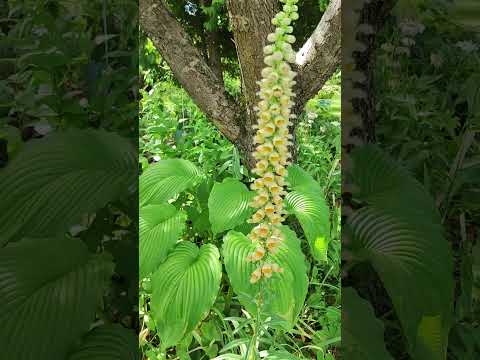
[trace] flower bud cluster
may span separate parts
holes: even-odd
[[[292,71],[290,64],[295,61],[295,53],[291,45],[295,42],[295,37],[291,34],[293,31],[292,22],[298,19],[298,8],[296,4],[298,0],[282,0],[283,8],[272,20],[272,24],[276,27],[274,32],[268,35],[267,39],[269,43],[264,49],[266,67],[262,70],[259,95],[260,100],[257,107],[258,123],[253,127],[257,130],[254,140],[256,147],[253,155],[256,160],[256,166],[252,172],[259,176],[252,184],[251,189],[257,192],[250,206],[257,209],[249,222],[257,225],[248,236],[257,246],[254,252],[248,255],[247,261],[260,263],[251,276],[250,282],[255,283],[262,278],[269,278],[276,272],[284,271],[278,264],[268,262],[268,254],[276,254],[283,239],[283,235],[277,227],[284,221],[285,213],[283,206],[283,199],[286,194],[284,188],[290,156],[288,148],[291,144],[292,136],[289,132],[290,120],[293,116],[291,112],[294,94],[292,90],[294,85],[296,73]]]

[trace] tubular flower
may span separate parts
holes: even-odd
[[[256,163],[253,173],[260,177],[251,184],[251,189],[256,191],[256,195],[249,205],[258,210],[248,222],[257,224],[248,236],[256,245],[255,251],[247,255],[247,261],[254,262],[261,262],[251,276],[250,283],[256,283],[262,278],[270,278],[275,273],[279,273],[284,270],[277,264],[268,261],[268,256],[277,252],[283,240],[283,236],[278,227],[284,220],[283,198],[287,192],[284,190],[290,156],[288,146],[292,144],[289,129],[293,116],[291,112],[294,94],[292,90],[295,83],[294,79],[296,75],[289,63],[293,63],[296,57],[291,44],[295,43],[295,37],[291,34],[293,30],[291,23],[299,18],[297,0],[281,0],[284,9],[272,19],[272,23],[275,27],[275,31],[267,36],[269,44],[264,47],[264,62],[267,66],[261,71],[262,78],[258,83],[260,87],[258,94],[260,99],[257,108],[257,123],[254,127],[257,131],[254,140],[256,147],[253,153]]]

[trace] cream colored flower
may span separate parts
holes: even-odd
[[[270,278],[274,272],[284,271],[277,264],[268,262],[268,256],[275,253],[283,240],[283,234],[275,227],[283,222],[285,213],[283,206],[287,172],[286,167],[290,162],[289,146],[293,137],[288,130],[292,124],[290,120],[294,118],[291,112],[293,105],[295,78],[296,74],[292,69],[289,63],[295,62],[296,54],[291,45],[295,40],[291,23],[298,18],[298,8],[295,4],[298,0],[280,0],[285,4],[282,11],[276,15],[272,22],[276,27],[275,32],[268,35],[267,39],[270,44],[264,47],[264,61],[267,66],[261,71],[262,79],[258,82],[259,88],[258,95],[260,100],[256,109],[258,121],[254,127],[257,131],[253,141],[257,146],[252,154],[257,162],[252,172],[260,177],[251,184],[251,189],[257,193],[253,200],[249,205],[258,209],[248,222],[258,224],[249,235],[250,239],[259,244],[255,251],[247,256],[247,261],[266,261],[251,274],[250,282],[255,283],[263,277]]]
[[[264,211],[260,209],[255,213],[249,221],[251,223],[257,223],[261,222],[264,218],[266,214],[265,211]]]
[[[267,277],[265,278],[270,278],[272,276],[273,272],[272,265],[270,264],[264,264],[261,269],[262,276]]]
[[[254,231],[260,238],[265,238],[269,235],[270,231],[270,230],[269,226],[264,223],[263,223],[254,228],[253,232]]]
[[[261,268],[257,268],[252,274],[250,279],[250,283],[254,284],[254,283],[258,282],[261,278],[262,277],[262,273]]]

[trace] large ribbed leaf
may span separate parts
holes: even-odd
[[[194,186],[199,183],[202,178],[202,174],[194,164],[189,161],[181,159],[168,159],[160,161],[154,165],[149,166],[145,172],[140,177],[139,184],[140,190],[140,204],[143,205],[155,203],[160,204],[166,202],[181,192]]]
[[[376,318],[370,303],[360,297],[353,288],[347,287],[342,289],[342,357],[349,360],[393,360],[392,356],[386,351],[384,340],[384,330],[383,323]]]
[[[444,237],[440,218],[433,201],[419,183],[406,171],[375,147],[369,146],[356,150],[353,155],[354,165],[353,177],[360,189],[354,196],[370,205],[354,212],[344,230],[349,242],[348,246],[354,256],[359,260],[372,262],[391,298],[409,343],[411,356],[415,359],[445,359],[447,339],[452,318],[453,300],[452,257],[448,244]]]
[[[46,359],[58,360],[65,359],[69,349],[88,328],[95,318],[95,312],[100,300],[104,284],[112,272],[113,264],[102,257],[89,255],[86,247],[79,239],[53,238],[51,239],[27,239],[7,245],[0,252],[0,303],[2,304],[0,312],[0,346],[3,359],[31,360]]]
[[[185,241],[178,243],[165,261],[152,276],[153,293],[151,297],[151,308],[156,322],[162,349],[175,345],[191,332],[208,313],[216,298],[219,289],[222,272],[218,249],[213,244],[205,244],[199,249],[195,244]]]
[[[227,178],[221,183],[215,183],[211,192],[208,202],[210,222],[214,233],[218,233],[226,230],[230,230],[243,223],[250,217],[253,212],[253,208],[249,207],[248,204],[254,196],[254,192],[249,191],[247,187],[237,179]]]
[[[160,264],[164,262],[168,254],[179,239],[185,228],[187,215],[182,211],[177,210],[172,204],[162,204],[160,205],[146,205],[140,209],[139,224],[140,250],[139,248],[140,257],[139,262],[140,278],[142,278],[156,269]]]
[[[262,311],[264,315],[269,315],[284,320],[283,326],[288,329],[294,325],[303,306],[308,286],[308,279],[306,273],[305,259],[300,247],[300,242],[293,231],[282,225],[281,230],[286,237],[277,254],[271,256],[272,260],[284,268],[284,273],[277,273],[265,283],[269,288],[265,295],[265,305]],[[224,237],[223,253],[226,270],[234,290],[243,306],[252,314],[256,314],[255,299],[261,288],[260,283],[250,284],[251,273],[255,270],[256,265],[246,260],[248,254],[255,250],[255,245],[242,233],[231,231]]]
[[[291,188],[301,187],[305,186],[306,187],[318,187],[319,185],[307,172],[297,165],[290,165],[288,168],[287,182]]]
[[[135,152],[129,142],[115,134],[97,130],[72,130],[64,132],[54,133],[41,139],[29,141],[7,167],[0,171],[0,244],[4,244],[13,238],[17,239],[24,236],[46,237],[64,232],[84,214],[102,207],[108,202],[127,193],[129,188],[136,183],[137,162]]]
[[[306,172],[296,165],[291,165],[288,170],[289,174],[287,179],[289,186],[293,191],[289,192],[285,199],[286,207],[287,211],[296,216],[302,227],[311,249],[313,255],[319,261],[328,261],[327,253],[330,236],[330,232],[329,209],[325,201],[322,190],[318,183]]]
[[[86,334],[81,345],[71,354],[68,360],[135,360],[139,358],[138,343],[138,339],[136,335],[132,330],[128,330],[117,324],[107,325],[98,327]]]

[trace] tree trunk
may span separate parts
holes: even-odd
[[[388,15],[396,4],[397,0],[375,0],[366,4],[362,10],[359,23],[371,25],[373,29],[373,34],[358,33],[357,39],[366,45],[366,51],[355,53],[356,68],[366,76],[366,81],[362,84],[356,84],[366,92],[367,96],[364,98],[355,99],[353,103],[354,109],[361,114],[363,121],[363,134],[365,141],[370,143],[375,142],[376,137],[375,132],[376,115],[375,106],[374,80],[376,39],[376,35],[383,27]]]
[[[240,66],[243,95],[242,104],[237,103],[226,94],[222,79],[219,75],[219,58],[215,58],[215,34],[209,34],[207,38],[209,57],[208,63],[175,18],[170,14],[165,0],[140,0],[140,24],[162,56],[167,62],[176,78],[191,96],[193,100],[212,122],[242,153],[245,165],[251,169],[256,165],[252,154],[254,147],[253,138],[255,131],[252,127],[256,122],[255,106],[257,102],[258,81],[261,76],[261,71],[264,67],[263,58],[263,48],[266,44],[267,35],[274,30],[271,20],[279,9],[279,0],[226,0]],[[341,0],[332,0],[321,22],[308,41],[308,46],[302,46],[302,63],[295,66],[298,76],[296,88],[298,105],[293,109],[298,115],[310,97],[314,96],[336,69],[340,61],[340,37],[339,24]]]
[[[232,142],[236,142],[239,136],[239,117],[240,111],[236,103],[226,94],[223,83],[217,78],[212,70],[205,61],[200,51],[194,47],[190,38],[178,22],[168,11],[164,0],[140,0],[140,21],[144,29],[153,43],[170,67],[176,78],[190,95],[195,102],[206,114],[217,128]]]
[[[245,113],[244,122],[240,129],[241,133],[239,145],[243,153],[252,153],[254,150],[253,137],[256,131],[251,127],[256,124],[256,115],[254,108],[258,100],[256,93],[260,90],[257,82],[261,77],[261,71],[265,66],[263,60],[263,48],[266,44],[268,34],[274,31],[275,27],[271,24],[271,20],[275,15],[278,10],[278,1],[262,0],[253,1],[249,0],[227,0],[227,7],[239,61],[244,102],[243,106]],[[251,169],[254,165],[254,158],[247,159],[247,166]]]
[[[220,51],[218,39],[218,31],[211,31],[205,30],[205,36],[206,48],[208,59],[208,64],[219,80],[223,81],[223,71]],[[204,6],[211,6],[213,0],[201,0],[201,4]]]

